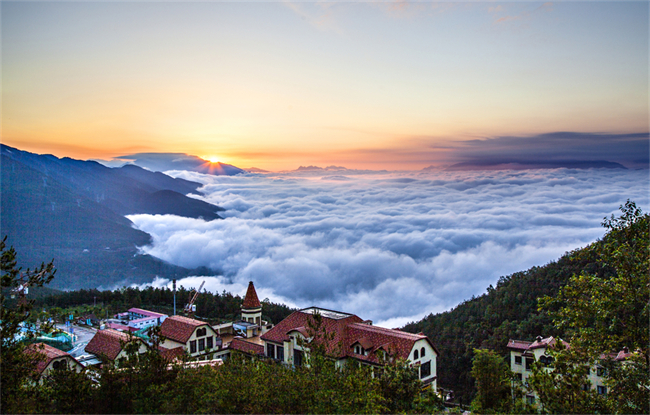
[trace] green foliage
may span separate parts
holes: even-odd
[[[33,301],[11,301],[11,291],[16,292],[19,286],[28,287],[41,287],[51,281],[55,272],[54,267],[52,263],[42,265],[33,270],[28,269],[24,272],[17,266],[16,251],[12,248],[6,249],[6,236],[0,243],[0,382],[0,399],[3,413],[20,412],[30,412],[32,406],[29,399],[33,391],[34,373],[38,357],[33,354],[25,353],[25,344],[17,339],[21,325],[29,318],[33,305]]]
[[[500,278],[496,287],[488,286],[487,293],[464,302],[449,311],[434,315],[430,315],[417,323],[408,324],[403,330],[415,333],[424,332],[440,350],[438,361],[438,384],[455,392],[456,399],[466,403],[472,400],[476,391],[473,378],[470,373],[475,349],[487,348],[495,351],[503,357],[509,352],[506,347],[509,339],[532,339],[539,335],[560,337],[564,336],[564,332],[553,326],[551,319],[546,311],[538,312],[538,297],[557,295],[560,289],[567,284],[571,276],[584,270],[603,277],[611,274],[611,270],[596,262],[597,257],[592,246],[567,253],[558,260],[541,267],[537,267]]]
[[[102,291],[95,289],[84,289],[72,291],[52,293],[35,299],[35,306],[49,309],[50,315],[61,318],[73,311],[75,316],[93,312],[100,318],[113,315],[133,307],[139,307],[171,315],[173,311],[173,291],[168,288],[159,288],[149,287],[141,289],[136,287],[124,287],[120,289]],[[239,296],[224,291],[220,293],[202,292],[198,297],[196,303],[198,317],[214,322],[222,322],[235,320],[241,313],[241,306],[244,300]],[[264,319],[276,323],[287,317],[294,310],[284,305],[263,301]],[[177,312],[182,309],[182,305],[187,301],[190,291],[181,286],[176,292]],[[97,303],[97,307],[91,306]]]
[[[609,231],[600,243],[595,246],[594,251],[600,263],[613,270],[613,275],[603,276],[584,271],[573,276],[556,297],[548,296],[540,300],[540,309],[549,311],[556,326],[570,335],[571,351],[559,353],[558,360],[567,362],[566,367],[556,367],[556,371],[571,380],[575,370],[592,364],[602,355],[618,351],[626,347],[637,352],[626,362],[614,362],[604,359],[603,363],[610,368],[606,383],[610,392],[607,399],[610,411],[620,413],[650,413],[650,385],[648,381],[649,361],[649,345],[650,293],[649,276],[650,240],[649,236],[650,216],[644,213],[630,200],[621,209],[621,216],[605,218],[603,224]],[[562,384],[562,391],[568,393],[574,385]]]
[[[509,410],[512,402],[511,383],[511,373],[509,368],[504,359],[495,352],[491,350],[481,349],[475,349],[471,373],[476,382],[477,394],[472,404],[472,408],[473,412],[481,413],[504,412]]]
[[[554,348],[547,349],[546,353],[554,359],[552,367],[548,368],[537,362],[533,365],[532,373],[528,380],[531,389],[536,392],[543,410],[548,413],[565,414],[608,413],[606,401],[592,389],[588,377],[590,367],[584,361],[581,356],[577,356],[575,349],[565,349],[559,341]]]

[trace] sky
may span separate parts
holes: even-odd
[[[301,165],[337,165],[360,169],[417,170],[431,165],[444,167],[460,163],[488,163],[565,158],[614,161],[633,168],[648,166],[648,2],[215,2],[98,2],[1,2],[2,41],[2,142],[26,151],[85,159],[106,159],[142,152],[181,152],[248,168],[253,167],[276,171],[294,169]]]
[[[153,243],[140,249],[144,252],[185,268],[208,267],[215,273],[178,280],[178,286],[197,288],[203,280],[208,291],[220,293],[224,290],[243,296],[250,280],[254,282],[259,298],[300,308],[315,306],[352,313],[383,327],[399,327],[428,315],[449,310],[464,301],[482,294],[502,277],[556,260],[565,253],[584,246],[604,236],[603,217],[621,213],[618,208],[630,198],[646,213],[650,207],[650,178],[647,170],[603,169],[540,169],[536,170],[380,172],[354,170],[318,170],[260,175],[214,176],[184,171],[168,172],[174,176],[203,183],[204,200],[224,207],[224,220],[206,221],[169,215],[130,215],[136,227],[152,235]],[[171,286],[171,281],[156,279],[153,286]]]

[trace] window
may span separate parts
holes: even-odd
[[[267,356],[271,358],[275,358],[275,346],[272,344],[267,344]]]
[[[521,365],[522,363],[522,357],[520,356],[515,356],[514,359],[514,363],[517,365]]]
[[[525,369],[526,371],[530,371],[532,367],[534,360],[533,358],[526,358],[525,365]]]
[[[421,358],[422,357],[424,357],[426,353],[425,349],[423,346],[420,351]]]
[[[548,366],[552,364],[553,362],[553,357],[542,355],[539,360],[544,366]]]
[[[597,367],[596,374],[597,376],[601,377],[605,376],[606,373],[605,368],[601,367]]]
[[[196,353],[197,349],[196,341],[195,340],[191,340],[193,341],[190,341],[190,353]]]
[[[527,395],[526,398],[526,403],[530,405],[534,405],[535,403],[535,396],[531,396]]]
[[[431,375],[431,362],[429,361],[425,363],[423,363],[420,367],[420,379],[426,378],[427,377]]]
[[[59,360],[53,362],[53,369],[58,370],[62,370],[66,368],[67,366],[67,365],[65,360]]]
[[[208,349],[212,349],[213,347],[213,336],[211,336],[206,338],[206,348]]]
[[[199,328],[198,330],[197,328],[196,336],[199,337],[205,336],[207,332],[207,329],[205,328]]]
[[[414,353],[414,360],[417,360],[419,357],[418,350],[415,350]]]
[[[294,350],[294,364],[296,367],[300,367],[302,365],[303,355],[302,351],[295,349]]]
[[[607,393],[607,388],[604,386],[597,385],[597,393],[600,395],[606,395]]]
[[[517,380],[522,381],[522,374],[520,373],[516,373],[515,375],[516,379],[519,379]]]
[[[283,361],[284,361],[284,348],[283,346],[279,346],[276,348],[277,358],[278,360]]]
[[[205,349],[205,339],[202,338],[198,340],[198,347],[199,351],[204,351]]]

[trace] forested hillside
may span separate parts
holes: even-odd
[[[496,287],[488,286],[486,294],[467,300],[448,312],[429,316],[418,322],[408,324],[403,330],[411,332],[424,332],[439,349],[441,354],[438,361],[438,377],[440,387],[453,389],[457,398],[468,405],[474,393],[474,381],[470,375],[474,348],[488,348],[496,351],[505,356],[507,352],[506,347],[508,339],[534,340],[536,336],[565,336],[554,327],[547,313],[538,311],[538,298],[545,296],[556,297],[561,287],[566,285],[572,275],[583,271],[605,277],[613,272],[598,264],[593,244],[587,247],[566,254],[558,260],[541,267],[536,267],[507,276],[501,277]]]

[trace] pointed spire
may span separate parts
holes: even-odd
[[[251,309],[260,308],[261,304],[258,298],[254,285],[252,281],[250,281],[248,287],[244,301],[241,309]]]

